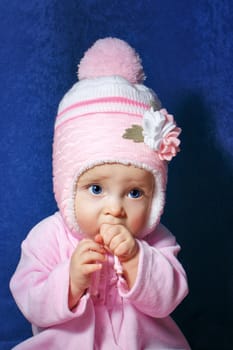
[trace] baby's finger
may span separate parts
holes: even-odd
[[[115,255],[115,250],[121,245],[123,245],[121,244],[127,245],[128,239],[124,235],[120,234],[119,234],[115,236],[114,236],[110,242],[109,244],[109,248]]]
[[[103,224],[100,229],[100,234],[103,240],[105,245],[108,247],[109,247],[110,243],[112,240],[114,236],[118,235],[121,231],[121,226],[119,225],[113,225]]]
[[[89,264],[83,265],[82,270],[83,275],[86,275],[87,276],[93,273],[102,269],[102,264],[98,263],[94,263],[96,264]]]
[[[114,253],[114,255],[118,256],[119,257],[123,257],[125,255],[129,254],[130,249],[128,245],[128,242],[126,241],[117,242],[119,243],[115,245],[115,246],[111,248]]]
[[[124,261],[131,259],[138,253],[139,249],[138,245],[136,241],[132,242],[126,241],[124,241],[118,245],[115,249],[114,251],[114,255],[115,255],[119,258],[121,262]]]
[[[95,263],[96,261],[103,262],[105,261],[105,254],[100,253],[92,250],[88,250],[90,251],[86,251],[81,257],[80,260],[80,264],[84,264]]]
[[[85,239],[81,241],[77,248],[77,251],[78,249],[80,253],[83,253],[87,251],[94,251],[102,253],[104,253],[104,249],[103,246],[96,242],[92,240],[88,239]]]
[[[95,237],[95,242],[100,244],[103,245],[104,243],[102,236],[99,234],[98,233]]]

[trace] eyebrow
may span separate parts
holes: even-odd
[[[78,181],[77,184],[93,183],[98,183],[104,180],[109,177],[102,175],[104,176],[98,176],[86,175],[85,178],[81,177]]]
[[[80,177],[77,182],[77,186],[83,186],[89,184],[97,184],[103,182],[101,181],[109,180],[110,178],[109,174],[106,175],[102,173],[100,174],[88,174],[88,173]],[[148,186],[148,182],[150,181],[145,181],[142,175],[142,178],[136,179],[129,176],[128,175],[125,179],[125,183],[130,187],[141,188],[142,190],[151,188],[154,189],[154,183],[152,183],[152,186]]]
[[[85,174],[85,177],[88,181],[88,179],[93,180],[98,180],[96,181],[104,179],[109,178],[109,176],[104,174]]]

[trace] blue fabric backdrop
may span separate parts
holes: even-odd
[[[147,77],[147,85],[154,89],[170,112],[174,113],[179,124],[183,128],[182,139],[182,152],[171,164],[170,169],[166,210],[162,220],[176,236],[183,248],[180,258],[189,276],[190,294],[174,315],[194,350],[227,350],[233,348],[233,253],[232,197],[233,125],[233,71],[232,67],[233,51],[233,5],[231,0],[150,0],[98,0],[68,0],[64,1],[48,0],[0,0],[0,111],[0,268],[0,350],[7,350],[30,335],[30,327],[19,312],[9,292],[8,283],[19,259],[21,242],[33,225],[56,210],[52,191],[51,152],[54,119],[59,100],[76,79],[76,66],[86,49],[99,37],[116,36],[126,40],[141,53]]]

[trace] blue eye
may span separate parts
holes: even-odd
[[[99,185],[91,185],[89,188],[89,190],[92,194],[97,195],[101,194],[102,192],[102,187]]]
[[[133,189],[129,192],[128,196],[131,198],[135,199],[141,197],[143,193],[142,192],[141,190],[137,189]]]

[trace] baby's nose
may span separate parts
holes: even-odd
[[[107,201],[105,209],[105,214],[110,215],[117,217],[123,217],[125,216],[125,212],[123,202],[120,198],[113,197],[115,198],[111,198]]]

